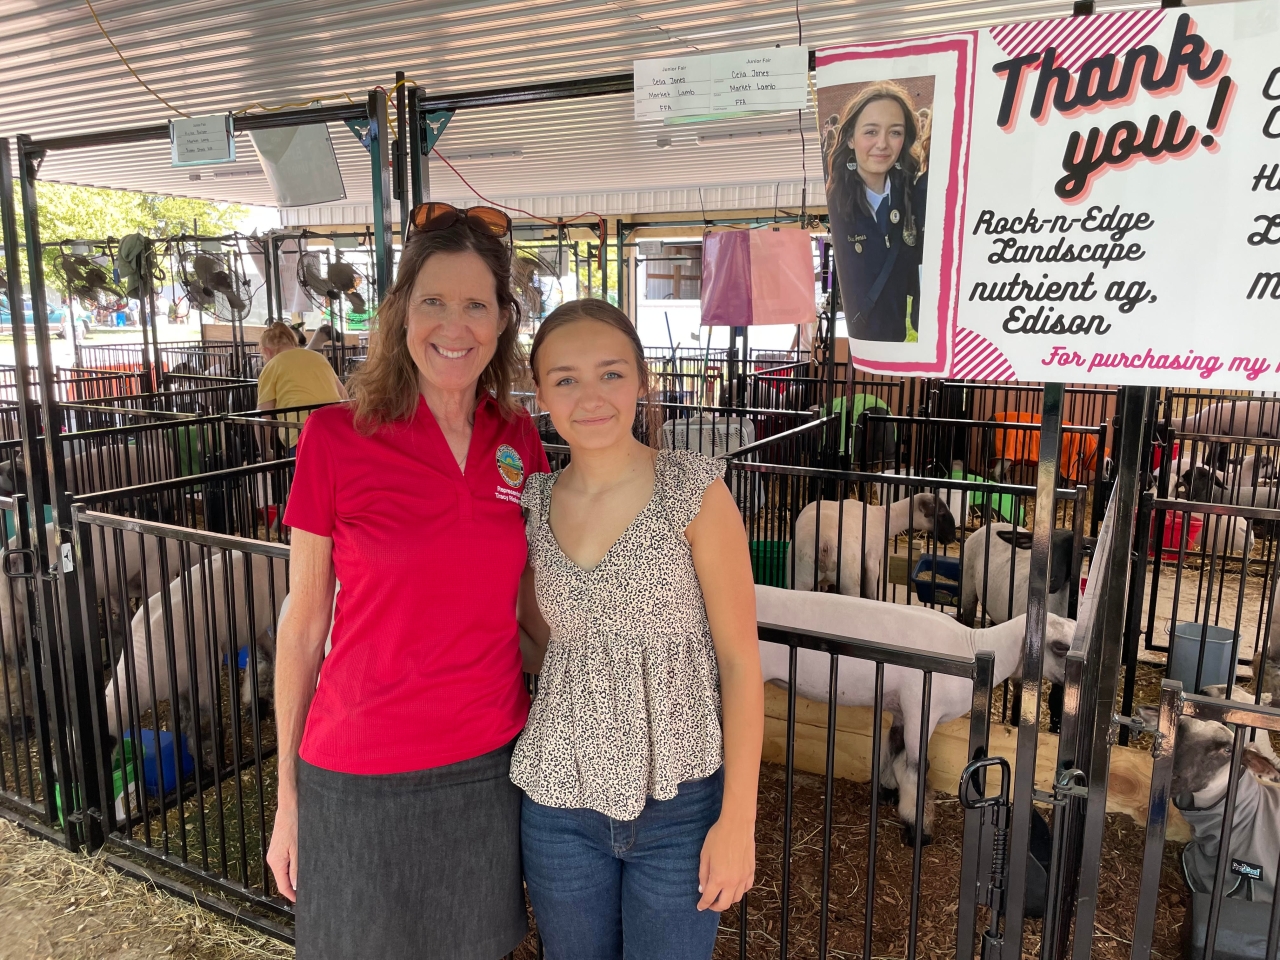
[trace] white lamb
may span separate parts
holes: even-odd
[[[274,658],[274,626],[286,593],[286,560],[252,556],[246,571],[246,554],[232,550],[228,572],[222,551],[215,551],[208,561],[195,564],[140,608],[133,618],[130,641],[122,652],[105,694],[109,734],[119,739],[122,721],[128,725],[132,707],[137,717],[161,701],[177,702],[181,728],[195,748],[194,725],[190,712],[192,682],[197,686],[195,700],[202,722],[210,718],[217,684],[216,673],[225,657],[234,670],[240,649],[252,645],[257,649],[257,659],[246,672],[240,693],[241,705],[250,706],[255,692],[260,699],[270,696]],[[210,767],[216,754],[210,737],[203,742],[204,763]],[[170,648],[177,690],[170,685]],[[234,619],[228,616],[227,595],[231,595]],[[196,664],[189,663],[189,650],[195,650]],[[245,590],[251,577],[252,593]]]
[[[984,630],[970,629],[943,613],[920,606],[905,606],[831,594],[805,594],[764,586],[756,586],[758,624],[800,630],[971,658],[980,649],[994,653],[994,684],[1021,672],[1026,615]],[[907,843],[913,843],[923,685],[920,671],[886,665],[884,672],[884,708],[893,715],[888,749],[882,751],[881,784],[899,791],[898,815],[906,828]],[[972,682],[962,678],[934,673],[930,701],[928,737],[938,724],[968,714],[972,701]],[[838,672],[837,703],[847,706],[874,706],[875,672],[868,662],[844,659]],[[797,694],[823,702],[828,699],[830,662],[829,654],[801,648],[797,652]],[[1048,614],[1044,651],[1044,676],[1057,683],[1063,683],[1065,659],[1076,627],[1074,621]],[[764,680],[788,683],[789,647],[763,641],[759,642]],[[933,820],[932,800],[926,793],[924,841],[929,843]]]
[[[940,544],[952,543],[955,538],[956,522],[944,500],[931,493],[922,493],[889,505],[886,528],[886,509],[874,505],[865,508],[867,544],[863,544],[864,505],[858,500],[816,501],[805,507],[797,517],[793,545],[795,557],[795,590],[811,590],[832,587],[845,596],[879,598],[881,569],[886,542],[909,529],[934,533]]]

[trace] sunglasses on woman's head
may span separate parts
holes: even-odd
[[[511,233],[511,218],[504,212],[489,206],[477,206],[465,209],[459,209],[450,204],[441,202],[427,202],[414,207],[410,215],[410,223],[413,229],[419,232],[445,230],[464,220],[475,231],[499,238],[506,236]]]

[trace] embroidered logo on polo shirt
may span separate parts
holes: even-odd
[[[497,448],[496,459],[499,472],[505,482],[513,488],[519,487],[523,482],[525,474],[523,462],[516,450],[507,444],[502,444]]]

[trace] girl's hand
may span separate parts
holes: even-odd
[[[298,825],[296,799],[287,799],[284,790],[280,792],[267,861],[272,870],[278,890],[289,902],[296,902],[297,865],[298,861]]]
[[[738,902],[754,883],[755,854],[754,833],[754,818],[728,821],[722,816],[710,829],[702,847],[699,875],[699,889],[701,896],[697,906],[698,911],[710,909],[722,912]]]

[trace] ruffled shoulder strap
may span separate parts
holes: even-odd
[[[665,450],[658,453],[656,469],[663,493],[665,512],[677,529],[683,531],[697,516],[701,508],[703,496],[708,486],[716,480],[722,478],[725,472],[725,461],[717,459],[712,459],[694,451],[684,450]]]
[[[549,491],[556,475],[540,472],[527,475],[521,496],[521,507],[525,517],[527,528],[531,530],[545,521],[549,504]]]

